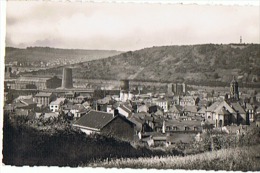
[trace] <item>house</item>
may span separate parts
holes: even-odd
[[[157,99],[153,101],[157,106],[161,107],[164,111],[164,112],[168,112],[169,106],[169,101],[167,99],[163,99],[159,98],[161,99]]]
[[[161,110],[163,113],[163,110],[160,106],[156,105],[153,105],[149,106],[148,114],[149,113],[151,114],[157,112],[159,110]]]
[[[181,106],[177,105],[172,105],[174,106],[170,108],[168,112],[168,118],[172,119],[178,117],[182,116],[183,115],[182,108]]]
[[[17,109],[26,109],[30,110],[28,109],[34,110],[36,108],[37,104],[34,102],[32,98],[30,99],[22,99],[14,101],[13,104],[16,110]]]
[[[73,125],[75,127],[81,128],[79,129],[87,134],[96,133],[100,133],[102,128],[115,117],[114,116],[112,113],[108,113],[100,111],[96,111],[92,110],[85,115],[78,119]]]
[[[125,104],[120,104],[117,108],[117,109],[119,113],[120,114],[126,117],[129,117],[132,113],[133,110],[129,105]]]
[[[173,99],[173,104],[176,105],[180,105],[180,96],[174,96]]]
[[[206,107],[202,106],[204,107],[201,107],[199,111],[197,113],[198,116],[205,117],[206,115]]]
[[[38,104],[36,105],[40,107],[43,106],[49,106],[49,103],[57,98],[56,97],[54,94],[46,92],[40,92],[38,93],[34,96],[35,102]]]
[[[75,103],[83,103],[87,98],[81,95],[79,96],[77,96],[74,100]]]
[[[257,93],[255,97],[257,102],[259,102],[260,104],[260,93]]]
[[[189,116],[195,116],[197,113],[197,107],[195,106],[184,106],[183,110],[184,114],[184,115]]]
[[[215,110],[220,103],[221,102],[215,102],[207,108],[205,112],[206,112],[206,119],[210,119],[211,120],[212,119],[214,110]]]
[[[245,110],[248,114],[249,118],[249,121],[252,122],[255,120],[255,113],[254,108],[251,104],[247,103],[245,103]]]
[[[135,124],[127,119],[126,117],[120,115],[114,116],[113,114],[99,111],[91,111],[76,121],[73,125],[74,127],[81,128],[79,129],[87,134],[96,133],[103,134],[108,136],[112,136],[116,138],[118,138],[122,140],[131,141],[135,139],[135,135],[137,135],[137,130],[136,132]]]
[[[71,91],[66,93],[64,94],[66,95],[64,95],[67,100],[72,101],[74,100],[75,94],[75,93]]]
[[[124,116],[119,115],[117,116],[116,116],[101,129],[101,134],[107,135],[116,138],[126,141],[133,141],[136,139],[138,139],[137,134],[138,136],[138,130],[135,128],[136,124],[129,120]]]
[[[249,121],[248,116],[244,109],[243,108],[239,103],[240,102],[230,102],[222,101],[221,103],[213,104],[210,108],[206,110],[206,119],[209,119],[214,121],[215,123],[215,127],[221,127],[233,124],[249,124]]]
[[[195,106],[195,99],[191,96],[185,96],[181,98],[180,101],[180,106],[184,107],[185,106]]]
[[[85,114],[88,110],[86,109],[85,108],[83,105],[79,104],[67,104],[62,107],[65,114],[67,114],[69,111],[73,116],[74,117],[78,118]]]
[[[56,100],[51,102],[49,105],[50,110],[53,112],[58,112],[60,109],[62,105],[63,103],[64,105],[64,101],[67,99],[63,98],[57,98]]]
[[[236,111],[237,115],[236,120],[237,118],[237,122],[238,124],[242,124],[244,125],[249,124],[249,117],[245,110],[239,103],[240,102],[232,102],[230,103],[232,108]]]
[[[257,114],[256,117],[256,127],[260,127],[260,114]]]
[[[91,107],[90,103],[87,101],[86,100],[83,104],[82,102],[82,106],[86,109],[90,109]]]
[[[165,124],[165,128],[166,132],[188,132],[197,133],[202,131],[201,121],[189,120],[182,121],[178,120],[172,120],[170,121],[166,121]]]
[[[149,109],[147,105],[143,104],[137,108],[137,113],[142,112],[146,112],[147,113]]]

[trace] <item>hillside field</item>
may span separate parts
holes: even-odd
[[[110,79],[117,80],[121,79],[142,80],[149,80],[162,82],[172,82],[176,81],[181,82],[191,82],[202,83],[206,81],[209,82],[218,82],[229,83],[235,75],[241,83],[260,83],[260,44],[244,44],[236,46],[229,44],[225,45],[207,44],[202,45],[170,46],[155,47],[147,48],[135,51],[131,51],[99,60],[95,60],[71,65],[73,69],[73,75],[78,78],[87,79]],[[46,70],[41,70],[33,74],[38,75],[43,75],[52,74],[61,75],[63,67]]]
[[[260,171],[260,145],[245,147],[225,149],[193,155],[183,156],[185,157],[179,156],[157,156],[149,158],[147,157],[141,157],[136,159],[128,158],[120,159],[116,159],[108,161],[98,162],[92,163],[86,166],[97,167],[103,167],[110,168],[114,167],[119,168],[145,168],[149,169],[153,168],[158,169],[174,169],[211,170],[216,170],[239,171]]]

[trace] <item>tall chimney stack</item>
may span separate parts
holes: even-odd
[[[70,68],[64,68],[63,71],[62,84],[62,88],[73,88],[72,72],[72,69]]]

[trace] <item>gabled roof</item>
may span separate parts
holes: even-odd
[[[56,100],[51,102],[50,105],[58,105],[65,101],[65,98],[57,98]]]
[[[109,122],[113,119],[113,114],[100,111],[96,111],[92,110],[90,112],[83,116],[74,123],[74,125],[83,126],[81,127],[91,128],[99,130],[102,128]]]
[[[137,117],[141,119],[144,119],[144,117],[149,116],[151,117],[152,116],[148,113],[142,112],[138,112],[140,113],[136,113],[132,114],[132,116]]]
[[[254,109],[252,105],[248,103],[246,105],[246,109],[251,110],[253,110]]]
[[[162,111],[158,109],[154,114],[154,115],[159,116],[163,116],[163,111]]]
[[[32,95],[22,95],[20,96],[19,96],[15,99],[13,100],[17,101],[27,99],[31,99],[32,97]]]
[[[112,119],[105,124],[102,128],[108,125],[114,121],[115,120],[119,118],[129,124],[134,125],[132,126],[137,125],[131,121],[124,116],[120,115],[117,116],[113,117]]]
[[[148,112],[148,107],[145,105],[140,105],[142,106],[138,107],[137,111],[140,112]]]
[[[102,99],[97,100],[97,103],[100,104],[108,104],[111,99],[111,97],[107,97],[109,96],[105,97]]]
[[[216,113],[217,113],[221,115],[225,115],[230,114],[223,106],[221,110],[220,108]]]
[[[220,103],[218,102],[214,102],[212,105],[207,108],[206,112],[213,112],[217,107]]]
[[[246,114],[245,110],[243,109],[241,105],[237,102],[232,102],[234,103],[231,103],[232,108],[236,111],[241,114]]]
[[[142,130],[142,127],[143,121],[137,117],[133,116],[132,116],[128,118],[128,120],[135,124],[137,128],[137,130]]]
[[[203,107],[198,111],[198,113],[203,114],[207,113],[206,112],[206,108],[204,107]]]
[[[117,108],[120,108],[129,114],[131,114],[132,113],[131,109],[128,109],[130,108],[125,105],[121,105]]]
[[[173,107],[169,109],[168,113],[169,112],[176,113],[181,113],[182,111],[182,110],[181,106],[177,105],[173,105]]]
[[[185,106],[184,109],[185,112],[197,113],[197,107],[195,106]]]
[[[214,112],[216,112],[216,113],[220,111],[220,110],[224,108],[230,113],[235,113],[235,111],[232,106],[225,101],[223,101],[215,108]]]

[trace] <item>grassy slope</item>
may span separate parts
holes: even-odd
[[[247,171],[260,171],[260,145],[256,146],[244,147],[240,148],[226,149],[194,155],[191,155],[183,157],[176,156],[160,157],[145,158],[131,159],[119,159],[110,161],[106,161],[97,163],[93,163],[87,166],[102,167],[106,167],[129,168],[147,168],[170,169],[184,169],[207,170],[231,170],[236,171],[234,170]]]

